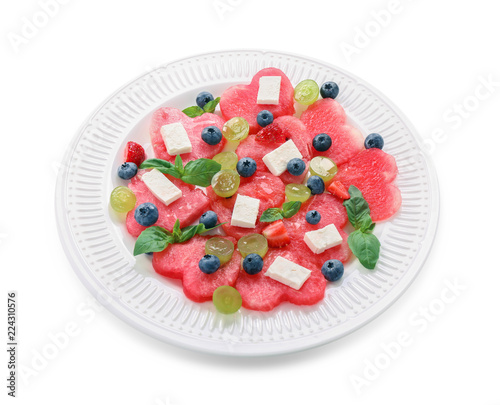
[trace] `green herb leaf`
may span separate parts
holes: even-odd
[[[194,106],[184,109],[182,112],[188,116],[192,118],[203,115],[205,112],[203,109],[198,106]]]
[[[179,219],[177,219],[174,225],[172,233],[174,237],[176,242],[178,242],[181,238],[182,232],[180,228],[180,223]]]
[[[215,110],[220,101],[220,97],[219,97],[214,100],[211,101],[206,104],[205,103],[204,109],[203,107],[204,112],[211,113],[213,113]]]
[[[281,209],[279,208],[270,208],[266,210],[265,210],[261,216],[260,218],[260,222],[273,222],[278,220],[283,219],[283,213]]]
[[[185,172],[184,171],[182,159],[180,155],[177,155],[175,159],[175,167],[181,175]]]
[[[375,225],[372,221],[371,216],[367,213],[365,213],[359,218],[358,219],[356,228],[362,231],[362,232],[366,232],[370,227]]]
[[[205,232],[215,229],[221,226],[227,222],[216,225],[215,227],[207,229],[204,224],[201,224],[187,227],[182,230],[182,235],[179,241],[181,243],[182,243],[194,237],[195,235],[204,233]]]
[[[210,159],[201,158],[201,159],[194,160],[187,163],[184,169],[184,173],[181,178],[185,183],[186,183],[203,187],[208,187],[211,183],[211,181],[214,175],[221,170],[221,165],[218,163]]]
[[[380,250],[380,243],[377,237],[370,233],[364,233],[360,230],[356,230],[348,236],[348,244],[353,253],[364,267],[368,269],[374,269],[379,258]]]
[[[368,220],[367,221],[366,217],[370,218],[370,209],[368,204],[364,198],[359,190],[354,186],[349,186],[349,193],[352,198],[345,200],[343,204],[346,209],[350,223],[352,224],[355,229],[360,229],[362,226],[365,227],[369,226],[371,223],[371,218],[369,221],[370,223],[367,224]]]
[[[291,201],[283,204],[282,214],[284,218],[290,218],[292,217],[300,210],[301,206],[301,202],[297,201]]]
[[[173,164],[167,161],[160,159],[149,159],[145,161],[140,165],[140,169],[156,169],[162,173],[171,175],[176,178],[181,178],[182,174]]]
[[[134,256],[146,253],[163,251],[170,243],[174,243],[174,238],[171,233],[164,229],[156,226],[152,226],[144,230],[139,236],[135,244],[134,251]]]

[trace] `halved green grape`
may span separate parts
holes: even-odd
[[[317,101],[319,96],[320,90],[318,84],[313,80],[308,79],[301,82],[295,87],[294,93],[294,97],[297,102],[303,105],[310,105]]]
[[[311,191],[306,185],[292,183],[285,186],[285,193],[288,201],[296,201],[305,202],[311,197]]]
[[[234,117],[225,123],[222,130],[223,135],[227,140],[234,141],[240,141],[245,139],[249,134],[250,127],[248,122],[244,118],[238,117]]]
[[[236,193],[239,187],[240,183],[240,177],[238,173],[234,170],[229,170],[225,169],[227,170],[222,170],[215,174],[212,179],[211,184],[215,193],[222,197],[230,197]]]
[[[239,159],[236,153],[232,151],[228,151],[226,152],[222,152],[218,154],[213,157],[213,160],[220,164],[221,164],[221,169],[224,170],[235,170]]]
[[[268,241],[263,235],[259,234],[250,234],[239,239],[238,244],[238,249],[243,258],[252,253],[255,253],[259,255],[263,258],[268,250]]]
[[[213,294],[213,301],[214,305],[219,312],[223,314],[232,314],[236,312],[241,308],[242,302],[242,298],[239,292],[233,287],[225,285],[226,286],[221,286],[216,289]]]
[[[110,204],[113,209],[117,212],[122,213],[126,213],[134,209],[136,202],[136,197],[134,193],[127,187],[123,186],[119,186],[114,189],[111,194],[110,199]]]
[[[338,170],[337,166],[334,161],[329,158],[321,156],[319,156],[312,159],[310,163],[309,172],[310,170],[311,175],[315,175],[321,177],[325,183],[333,179]]]
[[[226,239],[219,237],[213,237],[206,242],[205,249],[206,254],[213,255],[217,256],[220,260],[221,266],[225,264],[231,260],[234,250],[234,244],[230,241]]]

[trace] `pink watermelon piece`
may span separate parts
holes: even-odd
[[[197,235],[186,243],[169,245],[165,251],[154,253],[153,258],[153,266],[156,272],[161,275],[170,278],[182,280],[184,293],[190,299],[196,302],[202,302],[211,300],[214,291],[219,287],[225,285],[234,286],[238,276],[241,264],[241,256],[236,249],[230,261],[221,267],[213,274],[206,274],[201,271],[198,266],[199,261],[205,254],[205,243],[210,238]],[[223,238],[229,240],[234,244],[236,243],[235,239],[228,237]]]
[[[328,98],[319,100],[312,105],[302,114],[301,119],[303,121],[311,136],[310,141],[317,135],[321,133],[327,133],[332,139],[332,145],[328,151],[324,152],[318,152],[313,147],[313,156],[319,155],[329,157],[338,165],[343,164],[358,154],[364,147],[364,140],[363,136],[359,130],[347,124],[345,111],[339,103],[332,99]]]
[[[243,195],[259,199],[260,203],[258,219],[262,215],[263,211],[269,208],[276,207],[281,207],[285,199],[285,187],[282,181],[277,177],[269,173],[263,172],[257,172],[251,177],[246,179],[242,178],[237,194]],[[211,209],[217,213],[219,222],[229,222],[222,226],[226,234],[237,239],[249,234],[256,233],[261,233],[267,223],[262,223],[257,219],[256,228],[243,228],[230,225],[233,209],[236,199],[236,194],[229,198],[220,197],[215,194],[211,186],[206,189],[210,201]]]
[[[174,123],[181,123],[187,132],[192,145],[192,153],[180,154],[184,163],[201,158],[211,158],[222,151],[226,142],[225,138],[218,144],[213,146],[206,143],[202,140],[201,135],[203,129],[208,126],[215,126],[222,130],[224,122],[220,117],[214,114],[206,113],[200,116],[193,118],[187,116],[180,110],[173,108],[164,107],[157,110],[153,115],[150,130],[150,135],[155,155],[157,158],[169,161],[173,163],[175,160],[175,156],[168,155],[167,150],[160,131],[162,126]]]
[[[271,112],[275,119],[281,116],[288,115],[292,115],[295,113],[294,102],[294,88],[287,76],[280,70],[276,68],[267,68],[258,72],[253,78],[249,85],[235,85],[226,90],[221,97],[220,106],[223,117],[226,121],[234,117],[242,117],[246,119],[250,126],[250,133],[254,134],[261,129],[257,122],[257,116],[260,111],[267,110]],[[257,96],[259,89],[259,81],[262,76],[282,76],[281,83],[279,105],[263,105],[257,104]]]
[[[236,282],[235,288],[240,292],[243,302],[243,307],[253,310],[262,311],[269,311],[276,307],[283,302],[289,302],[298,305],[313,305],[323,299],[326,286],[326,281],[317,265],[317,260],[308,254],[304,254],[303,247],[299,244],[293,242],[285,248],[270,248],[264,259],[264,267],[262,271],[256,275],[248,275],[244,270],[240,270],[240,274]],[[264,275],[269,267],[279,255],[311,270],[312,274],[304,284],[300,290],[296,290]]]
[[[388,219],[398,211],[402,202],[400,191],[397,186],[393,183],[396,178],[398,171],[397,165],[394,157],[377,148],[373,148],[362,151],[347,163],[339,167],[339,170],[334,179],[341,182],[347,187],[354,185],[360,190],[370,207],[372,220],[375,221],[380,221]]]
[[[159,220],[153,225],[162,227],[172,232],[176,219],[179,219],[181,227],[189,226],[200,217],[203,213],[209,209],[210,202],[208,198],[201,189],[198,189],[177,179],[169,178],[182,192],[183,196],[167,206],[153,195],[144,183],[140,180],[141,174],[145,171],[140,171],[131,181],[128,186],[134,193],[136,197],[136,207],[141,204],[147,202],[153,203],[158,208],[159,214]],[[137,238],[146,227],[138,224],[134,217],[135,208],[127,214],[126,222],[127,230],[133,236]]]
[[[263,129],[255,136],[250,136],[240,143],[236,151],[239,158],[250,157],[256,161],[258,171],[269,172],[267,167],[262,160],[264,156],[280,146],[283,142],[266,142],[266,136],[278,132],[286,141],[291,139],[302,153],[304,161],[308,163],[311,157],[311,142],[305,126],[300,120],[294,117],[286,116],[277,118],[274,122]],[[307,173],[307,168],[301,176],[293,176],[287,171],[280,176],[281,180],[286,184],[291,183],[302,183]]]

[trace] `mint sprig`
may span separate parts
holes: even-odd
[[[171,232],[159,226],[152,226],[146,229],[141,233],[136,241],[134,249],[134,256],[146,253],[160,252],[167,248],[171,244],[182,243],[188,241],[196,235],[201,234],[207,231],[212,230],[224,224],[222,223],[212,228],[207,229],[204,224],[195,225],[180,229],[180,221],[177,219]]]
[[[149,159],[143,162],[140,167],[142,169],[156,169],[164,174],[168,174],[176,178],[180,179],[186,183],[203,187],[208,187],[211,183],[212,177],[221,170],[221,165],[213,160],[202,158],[188,162],[184,167],[180,155],[176,155],[175,165],[168,161],[160,159]]]
[[[350,199],[344,201],[343,205],[346,209],[349,221],[356,230],[348,236],[348,243],[351,250],[365,268],[370,269],[374,269],[378,261],[380,252],[380,242],[376,236],[372,234],[376,224],[371,219],[369,206],[359,189],[351,185],[349,188]]]
[[[270,208],[264,211],[260,218],[260,222],[272,222],[286,218],[291,218],[299,211],[301,206],[301,202],[297,201],[292,201],[290,202],[284,203],[282,209],[278,208]]]
[[[192,118],[203,115],[205,113],[214,113],[216,108],[220,101],[220,97],[217,98],[209,102],[202,108],[196,105],[197,106],[192,106],[185,109],[182,112],[188,116]]]

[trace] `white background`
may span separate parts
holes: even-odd
[[[500,359],[498,238],[499,213],[498,190],[500,85],[499,12],[496,1],[401,0],[396,8],[387,1],[244,0],[134,1],[68,0],[44,22],[38,0],[3,1],[0,7],[0,71],[0,161],[3,166],[0,206],[0,270],[2,305],[6,306],[6,291],[16,289],[19,295],[19,361],[25,368],[24,378],[19,380],[17,403],[86,404],[273,404],[420,403],[500,404],[498,363]],[[306,352],[274,358],[236,359],[201,355],[164,344],[137,331],[100,308],[91,309],[92,299],[67,263],[56,232],[53,197],[58,165],[75,131],[90,112],[118,87],[157,65],[197,53],[234,48],[262,48],[292,52],[324,60],[348,70],[380,89],[408,116],[431,148],[441,185],[441,217],[437,238],[426,266],[410,289],[387,311],[364,328],[336,342]],[[55,335],[76,327],[76,332],[51,359],[43,363],[39,357]],[[395,341],[402,332],[407,332],[407,344],[385,365],[383,346]],[[44,25],[28,39],[20,37],[27,18]],[[6,396],[6,358],[0,366],[2,404]],[[460,284],[457,294],[448,292],[446,304],[440,298],[448,283]],[[431,316],[424,322],[418,312],[430,307]],[[6,328],[6,315],[0,317],[3,342]],[[363,386],[354,385],[355,376],[366,379]],[[383,28],[380,23],[374,13],[386,16]],[[345,52],[346,44],[357,47],[354,53]],[[361,41],[361,30],[368,30],[370,36]],[[214,4],[227,5],[228,9],[218,11]],[[386,368],[367,366],[377,361]],[[493,82],[487,91],[483,81]]]

